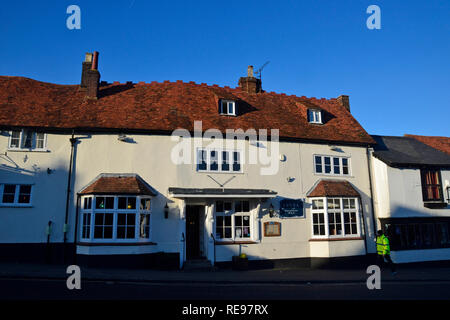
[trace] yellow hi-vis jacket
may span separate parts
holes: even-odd
[[[388,238],[384,235],[380,235],[382,236],[377,236],[376,242],[377,246],[377,251],[378,255],[383,255],[390,254],[390,247]]]

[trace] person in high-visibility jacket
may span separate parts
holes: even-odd
[[[389,240],[384,234],[382,230],[379,230],[377,233],[376,243],[377,247],[377,251],[378,263],[381,267],[385,259],[389,265],[392,272],[394,275],[396,272],[396,267],[390,256],[390,247]]]

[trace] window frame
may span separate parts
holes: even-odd
[[[421,182],[422,196],[423,202],[445,202],[445,196],[444,198],[442,179],[441,174],[441,170],[434,168],[421,168],[420,170]],[[432,187],[436,188],[439,195],[439,198],[429,198],[427,195],[427,187]],[[436,176],[437,180],[438,180],[436,184],[427,184],[426,181],[426,175],[431,172],[433,172]]]
[[[254,206],[251,200],[247,199],[221,199],[219,200],[215,200],[214,205],[214,223],[213,228],[215,236],[215,240],[219,242],[241,242],[250,241],[254,243],[256,234],[254,219]],[[230,217],[231,221],[231,238],[217,238],[217,217]],[[236,237],[236,227],[240,227],[243,228],[243,219],[241,225],[239,226],[236,225],[236,217],[242,217],[247,216],[249,217],[249,226],[250,237]],[[236,203],[241,201],[241,208],[244,209],[243,202],[248,202],[248,212],[240,211],[236,211]],[[217,211],[217,202],[223,202],[223,211]],[[231,210],[225,210],[225,202],[232,202]]]
[[[220,101],[219,114],[222,115],[236,116],[236,103],[234,100],[222,99]],[[233,105],[232,106],[232,111],[230,114],[229,109],[229,104]]]
[[[349,156],[336,156],[320,154],[313,154],[313,170],[314,174],[318,175],[335,176],[343,176],[348,177],[352,176],[351,163],[351,157]],[[330,160],[330,173],[326,173],[325,164],[325,158],[329,158]],[[339,159],[339,174],[334,173],[335,166],[334,161],[334,159]],[[320,157],[321,161],[320,165],[322,170],[318,173],[317,168],[318,163],[316,157]],[[348,173],[344,175],[344,159],[348,160],[347,161],[347,169]]]
[[[311,235],[312,239],[330,239],[330,240],[338,238],[341,239],[358,239],[362,237],[360,209],[360,199],[357,197],[315,197],[310,199],[311,211]],[[355,211],[356,219],[356,224],[357,234],[346,234],[345,229],[345,221],[344,217],[345,213],[351,213]],[[340,218],[340,226],[341,234],[337,234],[333,235],[330,234],[330,228],[329,213],[335,214],[339,214]],[[325,235],[320,235],[322,234],[316,235],[314,233],[314,215],[319,215],[323,214],[325,229]],[[331,199],[335,200],[338,199],[339,201],[339,209],[332,209],[328,208],[328,204]],[[355,200],[355,208],[344,208],[344,200]],[[322,199],[323,203],[323,208],[319,209],[313,207],[313,201]],[[350,219],[350,225],[352,224]],[[319,224],[320,226],[320,219]],[[320,234],[320,228],[319,231]]]
[[[9,151],[31,151],[29,152],[36,151],[48,151],[47,146],[47,133],[34,131],[25,129],[20,129],[22,130],[13,130],[9,131],[8,148]],[[24,143],[25,133],[31,133],[32,135],[31,147],[24,147]],[[12,146],[13,134],[13,132],[19,132],[19,147]],[[42,140],[44,145],[40,148],[37,147],[38,138],[38,134],[42,134],[44,135]]]
[[[318,109],[308,109],[308,122],[314,124],[323,124],[322,114],[322,110]]]
[[[204,172],[209,173],[243,173],[243,169],[242,152],[240,149],[235,149],[213,148],[207,148],[199,147],[196,151],[196,162],[195,160],[196,167],[196,171],[200,173]],[[211,170],[211,152],[213,151],[217,153],[217,170]],[[200,165],[204,164],[200,162],[200,152],[206,152],[206,159],[204,159],[206,167],[206,169],[200,169]],[[239,170],[237,171],[234,170],[235,163],[234,157],[235,153],[239,153]],[[223,170],[224,159],[223,154],[227,153],[228,155],[226,164],[228,165],[229,171]]]
[[[79,221],[80,225],[79,238],[82,243],[128,243],[151,242],[153,234],[152,229],[153,223],[153,200],[151,196],[137,195],[113,195],[96,194],[92,195],[84,195],[80,197],[80,214]],[[106,214],[113,214],[112,234],[112,238],[95,238],[95,220],[96,214]],[[119,214],[134,214],[134,238],[129,238],[121,238],[118,237],[118,218]],[[107,198],[110,197],[114,197],[114,204],[112,209],[100,208],[96,208],[96,202],[97,198]],[[136,198],[136,204],[134,209],[119,209],[119,198],[123,197],[128,198]],[[148,224],[148,238],[141,237],[141,215],[149,215]],[[141,199],[150,200],[150,209],[140,209]],[[84,224],[85,215],[89,215],[90,219],[90,222],[89,226]],[[84,231],[88,227],[89,229],[89,237],[84,237]],[[87,201],[87,209],[85,206],[87,199],[92,199]]]
[[[32,207],[33,205],[33,196],[34,184],[32,183],[2,183],[4,182],[0,183],[0,207]],[[11,203],[7,202],[3,203],[4,187],[6,185],[13,185],[15,186],[14,197],[14,201]],[[20,192],[20,187],[22,186],[30,186],[30,201],[27,203],[21,203],[19,202]]]

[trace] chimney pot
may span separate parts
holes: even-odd
[[[254,67],[250,65],[249,67],[248,65],[247,74],[248,72],[248,77],[254,77],[253,68]]]
[[[91,69],[94,70],[98,70],[98,58],[99,54],[96,50],[93,55],[92,64],[92,65]]]

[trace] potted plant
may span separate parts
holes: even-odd
[[[248,270],[248,259],[246,255],[246,254],[243,253],[238,256],[233,256],[232,259],[232,265],[234,270]]]

